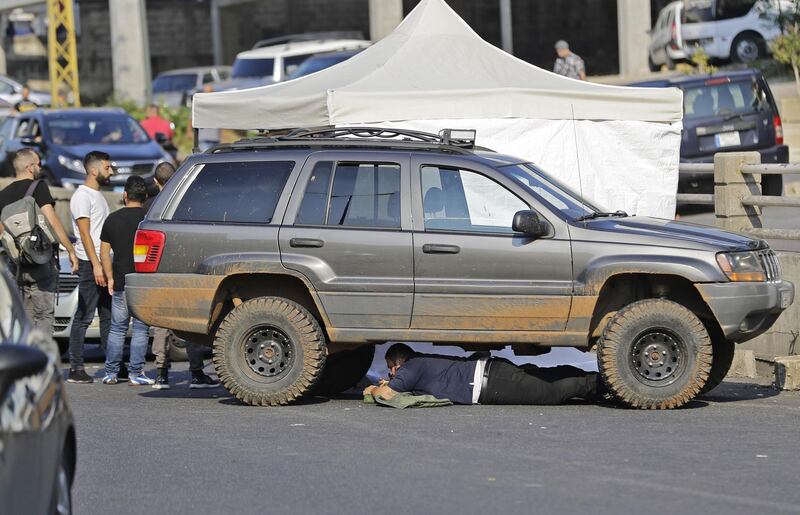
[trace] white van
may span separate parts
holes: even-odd
[[[648,61],[650,71],[657,71],[665,64],[669,69],[674,69],[676,61],[686,60],[687,55],[683,45],[683,40],[681,30],[681,14],[683,6],[682,0],[678,0],[670,3],[660,11],[656,22],[650,32],[650,39]]]
[[[684,0],[682,16],[682,34],[686,51],[691,55],[696,45],[701,46],[709,57],[747,63],[767,56],[769,49],[767,43],[781,34],[777,19],[781,10],[786,11],[792,9],[792,2],[785,0]]]

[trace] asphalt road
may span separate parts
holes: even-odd
[[[682,410],[649,412],[577,403],[558,407],[469,406],[399,411],[362,404],[359,397],[315,398],[303,404],[278,408],[256,408],[240,405],[223,390],[189,391],[186,364],[178,364],[173,374],[179,383],[167,391],[120,385],[68,385],[68,391],[78,427],[78,471],[73,493],[76,514],[139,513],[195,514],[290,513],[376,514],[381,513],[554,513],[800,513],[800,491],[797,487],[798,439],[800,393],[781,393],[756,385],[728,383]]]

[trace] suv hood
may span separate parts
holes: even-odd
[[[716,251],[754,250],[765,245],[763,241],[735,233],[708,226],[671,220],[635,216],[623,218],[609,218],[586,221],[585,226],[586,231],[606,233],[601,237],[594,235],[592,239],[620,243],[637,245],[646,245]],[[584,222],[578,222],[572,226],[584,230]]]
[[[106,145],[100,144],[64,145],[59,145],[51,144],[49,150],[54,153],[63,155],[77,159],[82,159],[89,152],[95,150],[100,150],[109,154],[113,161],[149,161],[163,159],[163,153],[160,146],[152,140],[144,143],[122,144],[110,144]]]

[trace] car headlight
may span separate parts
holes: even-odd
[[[58,161],[61,165],[70,170],[79,173],[86,174],[82,160],[70,158],[66,156],[62,155],[58,155]]]
[[[766,272],[759,256],[754,252],[734,252],[732,253],[719,253],[716,257],[718,264],[730,281],[743,282],[763,282],[767,280]]]

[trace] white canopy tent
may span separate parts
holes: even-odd
[[[621,209],[633,214],[670,218],[674,216],[683,99],[679,89],[618,87],[584,82],[559,76],[515,58],[481,39],[443,0],[422,0],[392,34],[345,62],[300,79],[247,90],[196,94],[193,103],[193,126],[199,128],[260,129],[360,125],[396,127],[436,132],[444,128],[477,129],[477,144],[529,160],[599,204],[612,210]]]

